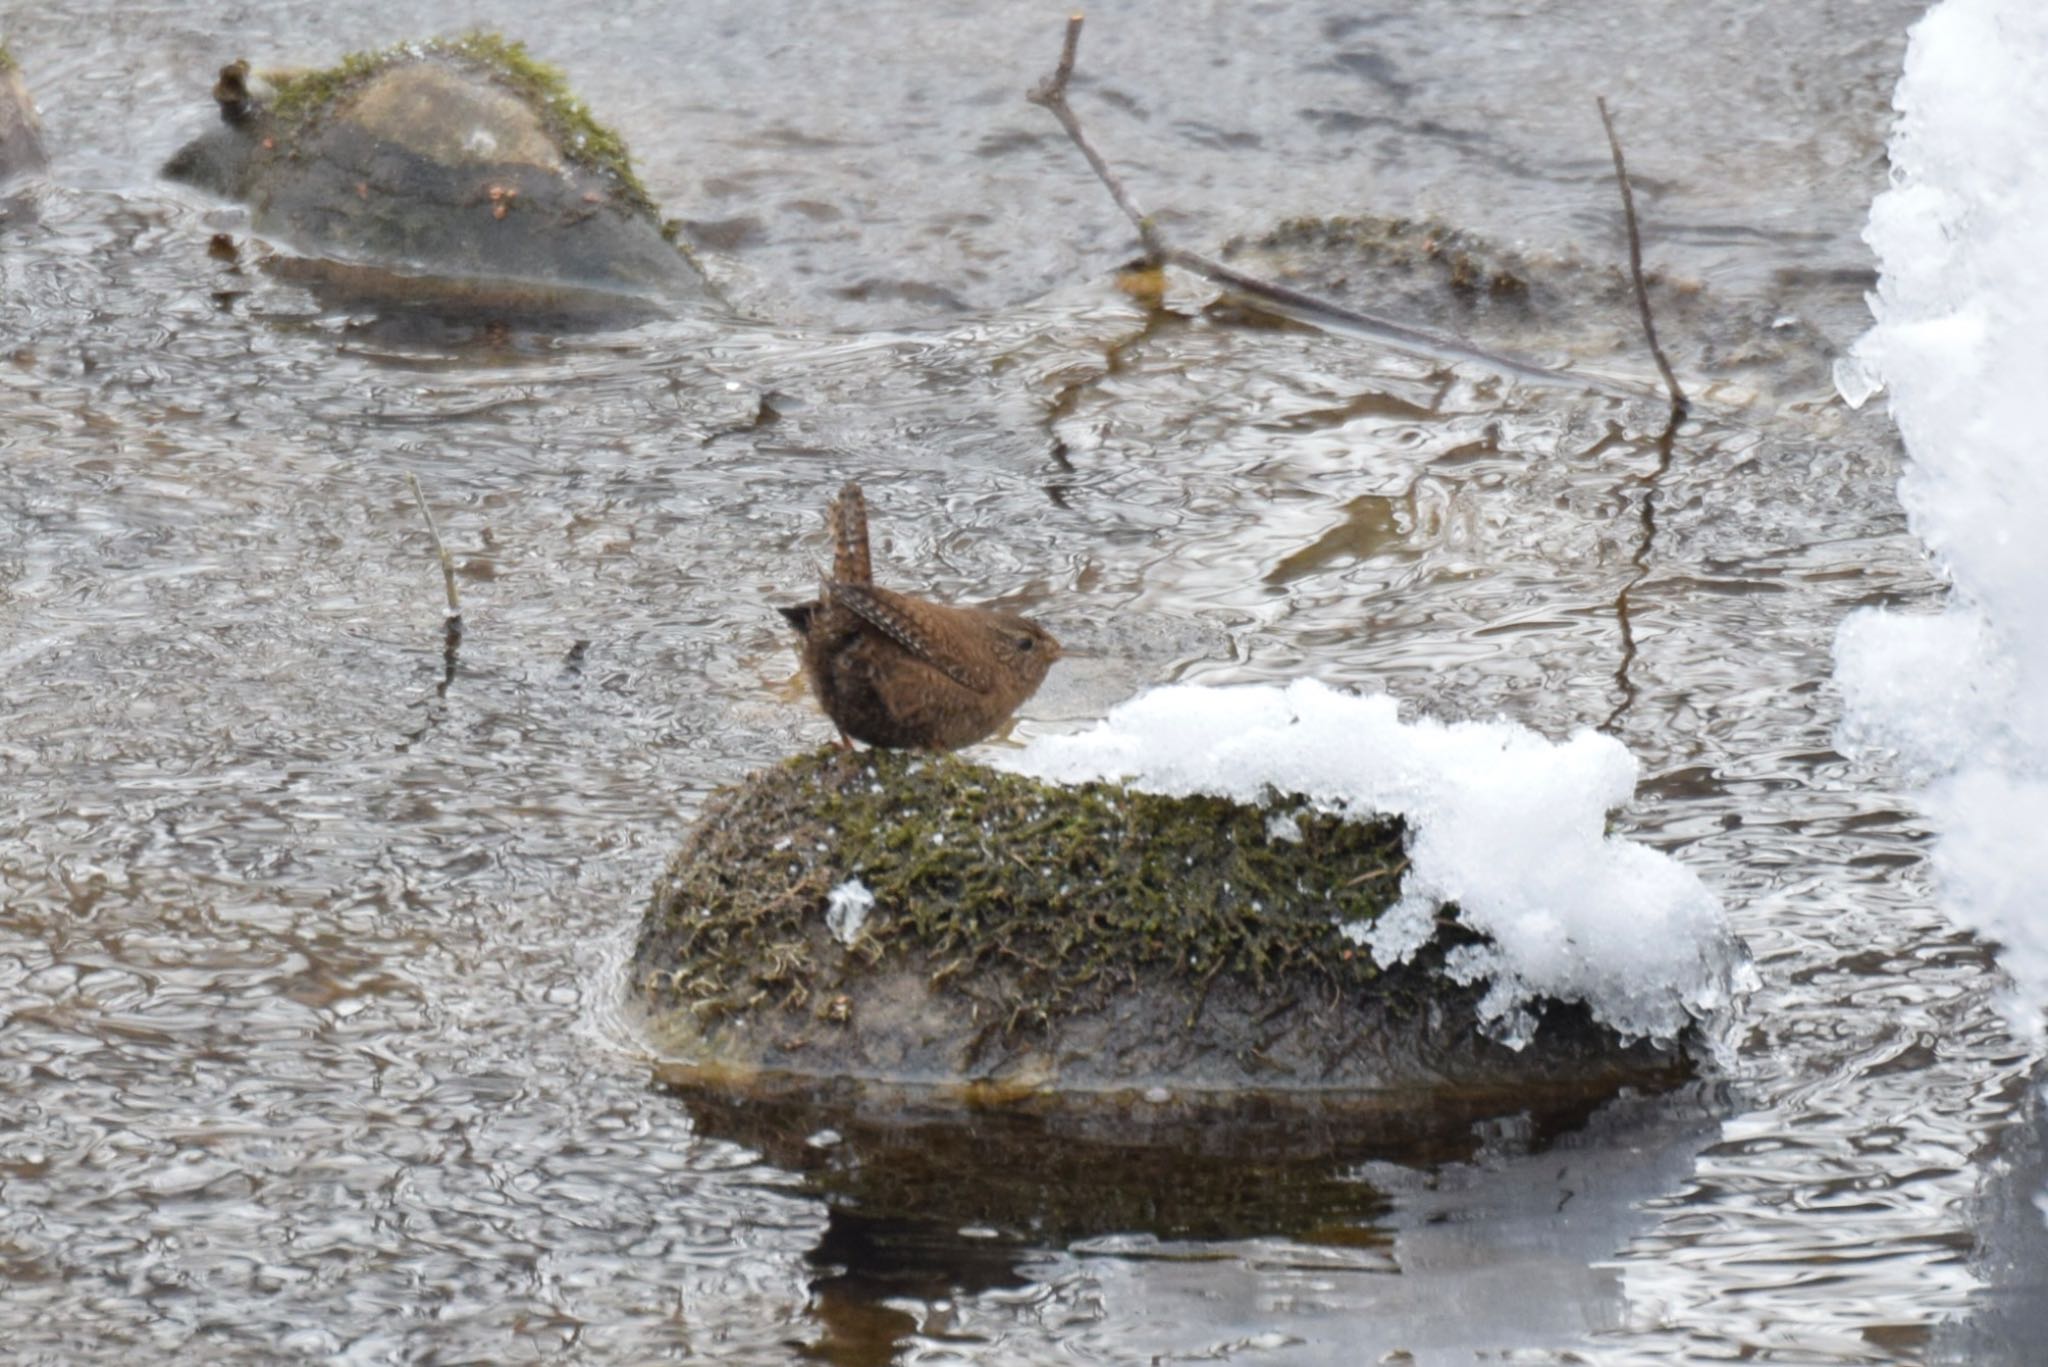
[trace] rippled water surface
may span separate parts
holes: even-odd
[[[49,130],[51,173],[0,239],[0,1341],[20,1360],[803,1361],[1472,1361],[2024,1361],[2043,1275],[2023,1172],[2040,1172],[2037,1131],[2012,1128],[2033,1061],[2000,1022],[1988,956],[1934,912],[1917,820],[1889,776],[1834,754],[1829,640],[1849,607],[1938,597],[1894,501],[1895,434],[1820,390],[1700,407],[1660,474],[1655,403],[1536,384],[1214,308],[1193,281],[1154,311],[1110,283],[1129,234],[1048,119],[1019,98],[1057,49],[1058,8],[727,4],[472,8],[39,4],[3,12]],[[1570,1125],[1490,1120],[1451,1151],[1346,1158],[1305,1189],[1342,1221],[1157,1217],[1084,1230],[828,1206],[789,1168],[701,1130],[621,1024],[622,959],[648,886],[708,790],[823,736],[771,607],[812,582],[826,494],[848,475],[866,482],[890,580],[1029,606],[1081,653],[1030,707],[1025,732],[1090,716],[1150,681],[1317,678],[1395,693],[1420,714],[1513,717],[1552,734],[1610,722],[1646,767],[1627,826],[1701,871],[1755,951],[1764,987],[1724,1033],[1726,1070],[1673,1096],[1624,1098]],[[1911,3],[1540,5],[1436,2],[1412,6],[1115,4],[1092,13],[1074,102],[1178,240],[1200,249],[1298,212],[1424,212],[1527,246],[1604,259],[1620,241],[1592,91],[1622,111],[1658,261],[1718,296],[1854,336],[1869,265],[1855,234],[1882,174],[1886,107]],[[575,336],[401,333],[327,310],[266,274],[236,212],[160,183],[153,168],[210,118],[211,69],[236,54],[290,62],[481,21],[526,39],[628,135],[650,182],[748,316]],[[459,568],[466,629],[450,668],[437,573],[406,475],[433,499]]]

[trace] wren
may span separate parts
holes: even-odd
[[[873,582],[864,496],[857,483],[847,482],[827,512],[834,545],[833,567],[816,600],[778,610],[800,635],[803,667],[815,696],[849,748],[854,739],[875,747],[953,750],[980,740],[998,729],[1036,690],[1061,651],[1058,641],[1040,625],[1021,616],[985,608],[947,605],[877,587]]]

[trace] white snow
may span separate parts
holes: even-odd
[[[851,878],[830,889],[827,895],[826,922],[829,931],[840,944],[851,947],[859,937],[876,902],[874,894],[857,878]]]
[[[1606,813],[1632,797],[1639,767],[1619,741],[1586,730],[1559,744],[1507,723],[1401,723],[1391,698],[1343,693],[1311,680],[1285,686],[1157,688],[1119,707],[1090,732],[1041,738],[998,765],[1058,783],[1120,778],[1143,790],[1178,795],[1204,792],[1253,803],[1276,794],[1301,794],[1322,810],[1357,816],[1398,813],[1411,825],[1404,899],[1376,926],[1346,927],[1384,963],[1403,959],[1430,936],[1439,907],[1455,901],[1462,922],[1491,939],[1492,947],[1460,951],[1455,966],[1465,979],[1489,982],[1482,1009],[1497,1037],[1520,1047],[1536,1025],[1528,1004],[1540,997],[1585,1001],[1598,1017],[1627,1035],[1667,1038],[1747,987],[1751,972],[1716,899],[1693,873],[1667,856],[1605,832]]]
[[[1953,586],[1950,607],[1939,617],[1863,612],[1845,621],[1836,645],[1837,678],[1845,697],[1844,746],[1895,750],[1925,789],[1918,800],[1938,830],[1933,859],[1945,907],[1954,918],[1994,939],[2019,989],[2014,1020],[2038,1033],[2048,998],[2048,595],[2048,453],[2041,408],[2048,371],[2048,76],[2048,7],[2039,0],[1944,0],[1913,29],[1895,102],[1900,114],[1891,143],[1892,187],[1874,202],[1866,235],[1881,264],[1873,327],[1857,346],[1855,361],[1883,385],[1912,460],[1899,489],[1913,529]]]

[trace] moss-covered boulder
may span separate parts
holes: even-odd
[[[14,58],[4,45],[0,45],[0,183],[18,175],[39,170],[46,164],[39,121],[25,82]]]
[[[1208,797],[1170,798],[1099,783],[1066,789],[940,756],[823,751],[763,772],[713,799],[656,889],[630,969],[651,1036],[678,1065],[670,1081],[768,1094],[824,1078],[946,1090],[971,1103],[1032,1095],[1143,1092],[1153,1097],[1259,1093],[1369,1094],[1428,1089],[1495,1090],[1505,1096],[1668,1077],[1683,1060],[1645,1044],[1627,1046],[1578,1008],[1551,1012],[1532,1044],[1516,1052],[1482,1035],[1475,1010],[1483,987],[1450,980],[1443,955],[1468,934],[1446,918],[1434,943],[1409,963],[1385,971],[1349,936],[1399,897],[1405,830],[1399,820],[1346,821],[1282,796],[1259,808]]]
[[[1231,264],[1330,301],[1544,364],[1581,364],[1655,389],[1657,381],[1641,330],[1637,301],[1625,257],[1590,261],[1575,252],[1534,250],[1502,244],[1455,225],[1428,219],[1360,213],[1296,218],[1225,244],[1222,254]],[[1740,404],[1756,398],[1833,401],[1832,365],[1839,350],[1810,310],[1833,311],[1840,299],[1792,298],[1783,289],[1766,300],[1745,299],[1661,270],[1651,261],[1645,279],[1661,343],[1695,397]]]
[[[167,176],[249,205],[253,227],[299,255],[279,263],[285,273],[370,305],[421,307],[444,313],[607,322],[666,313],[709,298],[702,277],[665,232],[617,134],[597,123],[555,70],[532,60],[520,45],[490,35],[474,34],[347,57],[332,69],[255,75],[243,61],[223,69],[214,92],[222,125],[179,151],[164,168]]]

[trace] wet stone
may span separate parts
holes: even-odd
[[[39,119],[20,69],[12,56],[4,46],[0,46],[0,183],[19,175],[40,170],[46,164]]]
[[[713,799],[660,882],[643,922],[630,971],[649,1034],[675,1065],[666,1076],[683,1087],[800,1094],[816,1078],[948,1091],[970,1101],[1158,1090],[1164,1096],[1379,1094],[1437,1089],[1516,1096],[1666,1078],[1684,1070],[1682,1052],[1623,1042],[1575,1006],[1551,1009],[1530,1046],[1516,1052],[1482,1034],[1476,1012],[1484,984],[1457,984],[1443,973],[1444,955],[1471,935],[1445,919],[1434,942],[1409,963],[1384,970],[1343,929],[1369,923],[1399,897],[1406,829],[1399,820],[1345,821],[1282,795],[1257,808],[1211,797],[1169,798],[1102,783],[1062,788],[948,757],[824,750],[763,771]]]
[[[1591,262],[1575,252],[1536,250],[1497,242],[1461,227],[1426,219],[1359,213],[1295,218],[1227,243],[1222,254],[1233,265],[1338,304],[1463,340],[1478,347],[1544,364],[1582,366],[1651,388],[1656,384],[1625,259]],[[1833,399],[1832,364],[1842,348],[1818,320],[1827,306],[1790,288],[1766,304],[1720,294],[1703,282],[1669,273],[1648,262],[1644,282],[1662,344],[1679,373],[1723,403],[1758,398],[1828,402]]]
[[[164,168],[167,176],[248,205],[253,229],[295,253],[273,263],[280,273],[350,302],[448,313],[606,323],[667,314],[710,299],[695,266],[668,237],[616,134],[596,123],[554,70],[534,62],[518,45],[485,34],[348,57],[331,70],[256,75],[241,61],[223,69],[214,92],[222,125],[179,151]]]

